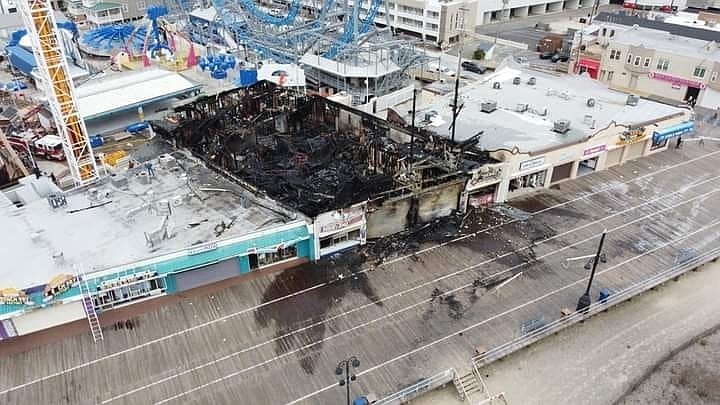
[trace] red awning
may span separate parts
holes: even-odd
[[[600,61],[595,60],[586,58],[580,58],[579,62],[578,63],[578,67],[584,67],[590,70],[598,70],[600,66]]]

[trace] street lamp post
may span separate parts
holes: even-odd
[[[576,310],[578,311],[585,310],[590,306],[591,302],[590,292],[592,284],[596,271],[597,265],[601,260],[603,244],[606,236],[607,230],[604,230],[601,236],[597,252],[594,258],[591,272],[585,292],[579,299]]]
[[[354,369],[360,367],[360,363],[356,356],[352,356],[347,359],[340,361],[337,366],[335,372],[336,375],[342,377],[339,381],[339,386],[346,386],[347,405],[351,405],[350,388],[350,383],[356,380],[356,375],[351,373],[351,367]]]

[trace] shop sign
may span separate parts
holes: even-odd
[[[617,145],[623,145],[632,144],[640,141],[644,139],[645,135],[645,129],[643,126],[642,128],[638,128],[627,131],[620,135]]]
[[[211,243],[188,249],[187,254],[189,256],[195,255],[215,250],[219,247],[218,246],[217,242],[212,242],[214,243]]]
[[[705,89],[706,85],[700,82],[687,79],[666,74],[657,72],[650,72],[648,76],[656,80],[664,81],[672,83],[673,85],[684,86],[702,89]]]
[[[0,291],[0,304],[17,305],[24,304],[28,304],[29,299],[25,292],[17,290],[13,288],[7,288]]]
[[[353,215],[351,214],[343,214],[342,218],[320,225],[320,234],[331,233],[358,223],[362,221],[363,213],[357,213]]]
[[[605,144],[600,144],[602,145],[597,145],[584,150],[583,153],[583,157],[587,157],[593,155],[601,153],[607,150],[607,145]]]
[[[529,170],[530,170],[541,167],[545,164],[545,158],[546,157],[542,156],[540,157],[521,162],[519,167],[519,171],[522,172]]]
[[[653,141],[658,144],[669,139],[689,133],[693,132],[695,128],[693,120],[664,129],[660,131],[655,131],[653,134]]]
[[[63,293],[69,290],[72,286],[78,282],[78,278],[76,276],[68,274],[59,274],[52,279],[45,287],[44,295],[45,299],[50,299],[50,298]]]

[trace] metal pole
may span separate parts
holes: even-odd
[[[412,110],[411,127],[411,131],[410,154],[410,158],[411,164],[413,161],[414,153],[415,127],[416,105],[416,100],[417,90],[414,86],[413,89]]]
[[[463,41],[464,37],[463,34],[465,10],[467,10],[463,8],[459,8],[460,12],[461,12],[463,17],[462,26],[460,26],[459,42],[458,47],[458,58],[457,69],[455,73],[455,85],[453,107],[452,111],[453,115],[452,121],[451,136],[451,140],[454,144],[455,139],[456,125],[456,120],[458,113],[458,99],[460,76],[461,65],[463,45]],[[457,17],[456,19],[456,25],[457,23]]]
[[[585,294],[589,294],[596,270],[597,266],[599,262],[604,242],[606,235],[606,231],[603,231],[595,258],[594,259],[593,265]]]
[[[346,387],[347,401],[347,405],[351,405],[350,398],[350,361],[346,360],[345,363],[345,369]]]
[[[594,259],[592,268],[591,272],[585,292],[580,298],[576,310],[583,310],[590,306],[591,303],[590,292],[592,284],[596,271],[597,266],[600,259],[604,242],[606,236],[607,230],[604,230],[599,243],[597,252]]]

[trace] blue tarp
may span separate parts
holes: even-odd
[[[677,125],[666,128],[662,130],[653,132],[653,143],[659,143],[665,141],[671,138],[683,135],[689,133],[694,132],[695,128],[694,125],[694,121],[688,121]]]
[[[31,71],[37,66],[33,53],[19,46],[7,46],[6,49],[8,56],[9,61],[13,67],[21,72],[26,75],[30,75]]]

